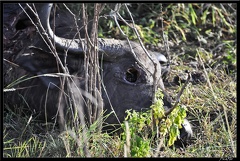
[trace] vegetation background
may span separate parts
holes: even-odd
[[[150,50],[163,53],[169,60],[170,71],[164,79],[167,90],[171,93],[174,99],[186,80],[186,71],[191,72],[193,77],[181,96],[180,105],[187,107],[187,117],[193,126],[194,136],[190,144],[180,148],[174,147],[169,147],[164,144],[161,151],[157,151],[158,142],[151,138],[146,137],[142,140],[143,144],[131,146],[131,148],[143,153],[131,155],[127,157],[154,157],[158,153],[157,157],[213,157],[225,159],[231,159],[237,157],[237,123],[236,90],[237,68],[236,60],[237,26],[237,3],[170,3],[166,4],[156,3],[135,3],[133,4],[122,4],[120,7],[115,4],[106,4],[101,13],[99,21],[99,29],[98,33],[99,37],[109,37],[119,39],[125,39],[122,32],[126,34],[130,40],[137,41],[138,37],[130,27],[134,24],[145,46]],[[69,131],[59,133],[58,129],[50,124],[45,124],[37,122],[28,116],[22,117],[23,112],[20,107],[17,111],[3,111],[3,157],[84,157],[81,142],[81,133],[72,133]],[[120,136],[95,133],[93,129],[89,129],[88,138],[89,150],[91,157],[126,157],[124,143]],[[66,4],[77,17],[81,17],[81,4],[71,3]],[[119,28],[113,19],[113,11],[117,11],[130,26],[127,25],[122,20],[118,20]],[[87,4],[89,17],[93,16],[93,4]],[[64,9],[64,5],[59,4],[59,9]],[[130,21],[132,15],[134,22]]]

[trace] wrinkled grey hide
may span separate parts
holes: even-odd
[[[55,73],[59,73],[57,66],[56,59],[42,40],[35,28],[29,20],[18,4],[11,4],[9,5],[4,5],[4,51],[3,56],[5,60],[3,65],[4,88],[11,83],[22,76],[27,75],[27,78],[34,76],[39,76],[12,86],[18,90],[11,92],[4,92],[4,103],[14,107],[18,107],[23,104],[31,109],[32,113],[43,119],[46,115],[49,121],[56,118],[57,109],[60,84],[59,78],[55,77],[40,76],[44,74]],[[112,111],[111,106],[113,107],[121,123],[126,115],[125,110],[132,109],[139,111],[149,109],[154,96],[154,81],[156,84],[156,88],[161,88],[165,93],[164,102],[165,106],[171,107],[171,102],[165,91],[161,76],[161,66],[154,52],[149,52],[150,59],[139,43],[131,42],[132,48],[137,58],[135,58],[127,41],[111,39],[98,39],[99,57],[104,59],[99,60],[102,65],[102,72],[103,84],[102,95],[104,103],[104,110]],[[65,12],[56,14],[55,35],[52,30],[52,15],[50,18],[51,27],[48,22],[52,4],[36,4],[43,27],[47,30],[51,40],[54,38],[56,42],[57,51],[62,63],[65,59],[63,50],[69,45],[66,63],[74,82],[78,87],[84,90],[84,75],[83,60],[84,56],[82,47],[79,39],[62,39],[65,38],[71,38],[76,32],[72,26],[73,22],[70,15]],[[105,121],[108,123],[119,123],[113,114]],[[61,103],[66,110],[69,104],[67,96]],[[28,11],[31,17],[34,19],[32,13]],[[80,93],[73,93],[77,96]]]

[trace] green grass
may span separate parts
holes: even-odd
[[[159,153],[161,157],[208,157],[231,158],[236,156],[237,134],[236,128],[237,122],[236,115],[237,111],[236,104],[236,83],[222,71],[221,73],[212,70],[210,79],[213,90],[212,92],[207,83],[195,85],[189,84],[181,98],[181,104],[185,105],[188,109],[188,118],[193,125],[194,135],[194,143],[183,149],[171,148],[164,146],[164,150]],[[34,118],[29,121],[29,116],[21,117],[18,114],[10,112],[4,112],[3,137],[3,157],[71,157],[84,156],[82,141],[81,131],[79,130],[70,129],[61,133],[58,132],[57,127],[54,127],[50,124],[48,125],[34,121]],[[124,149],[121,138],[116,135],[112,136],[105,133],[100,134],[87,132],[88,144],[91,157],[124,157]],[[156,143],[152,143],[149,152],[150,156],[154,156],[156,147]],[[47,132],[45,126],[49,126]],[[178,89],[173,90],[177,93]]]
[[[154,157],[157,152],[158,157],[214,157],[226,159],[231,159],[237,156],[237,117],[236,70],[236,17],[233,15],[237,13],[235,4],[194,4],[189,5],[188,4],[173,4],[138,4],[136,9],[140,12],[136,13],[132,10],[138,29],[145,44],[152,42],[156,45],[165,42],[161,39],[162,33],[161,24],[158,17],[164,18],[164,32],[168,37],[169,42],[171,42],[169,54],[171,61],[171,71],[168,80],[172,80],[177,75],[185,70],[193,71],[198,70],[207,78],[207,82],[194,85],[190,82],[186,87],[180,100],[180,105],[184,105],[187,109],[187,117],[193,126],[194,137],[191,144],[184,148],[168,147],[167,140],[156,139],[151,137],[146,137],[142,145],[147,142],[147,152],[142,152],[149,157]],[[16,107],[15,111],[8,110],[8,105],[4,105],[4,109],[3,126],[3,157],[9,158],[14,157],[85,157],[86,153],[83,147],[88,147],[90,157],[123,157],[127,155],[126,148],[126,144],[119,135],[112,135],[105,133],[99,133],[94,131],[97,125],[93,124],[86,134],[87,138],[86,145],[84,143],[82,130],[73,128],[60,132],[58,127],[51,123],[39,122],[25,113],[24,107]],[[115,37],[119,38],[119,30],[113,22],[105,19],[102,24],[108,24],[99,27],[100,31],[99,33],[100,37]],[[166,87],[172,96],[176,96],[183,84],[179,86],[174,86]],[[131,39],[136,39],[128,27],[122,25],[122,30],[129,31]],[[198,61],[197,69],[190,67],[189,62]],[[121,10],[121,15],[126,19],[130,19],[127,14],[126,10]],[[163,150],[157,151],[157,148],[161,141]],[[146,130],[141,136],[148,136]],[[108,13],[109,10],[103,10],[103,13]],[[78,11],[80,6],[76,6],[76,12]],[[161,7],[164,13],[159,12]],[[141,13],[145,13],[144,18]]]

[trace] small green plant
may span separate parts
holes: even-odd
[[[182,128],[181,124],[183,123],[184,119],[186,116],[186,108],[181,106],[177,106],[169,115],[165,115],[165,110],[163,106],[163,95],[160,89],[156,92],[156,102],[149,108],[151,108],[153,113],[153,117],[155,121],[156,127],[159,129],[160,133],[160,137],[167,137],[168,135],[166,134],[169,134],[167,146],[172,146],[177,139],[177,138],[180,134],[180,129]]]
[[[127,133],[130,132],[130,153],[132,157],[146,157],[150,156],[151,142],[150,136],[156,136],[158,130],[160,133],[160,138],[165,137],[168,141],[167,146],[172,146],[176,140],[180,133],[181,125],[183,121],[186,116],[186,110],[184,107],[178,106],[168,115],[166,117],[165,112],[166,112],[163,106],[163,95],[160,89],[155,93],[156,101],[152,106],[150,110],[143,112],[137,112],[133,110],[127,110],[127,116],[124,120],[128,121],[129,127],[129,131],[126,131],[127,129],[125,124],[122,125],[124,132],[121,134],[124,145],[127,140]],[[153,122],[156,126],[156,128],[152,128]]]
[[[150,149],[150,140],[149,138],[144,136],[144,131],[147,130],[147,127],[150,127],[151,123],[151,118],[150,111],[142,112],[137,112],[134,110],[127,110],[127,115],[125,119],[126,120],[128,121],[129,127],[129,131],[131,139],[130,142],[130,153],[132,157],[145,157],[150,155],[149,151]],[[122,124],[122,129],[123,127],[124,131],[121,135],[124,145],[127,139],[126,137],[127,129],[125,124]]]
[[[226,54],[223,58],[223,63],[226,64],[236,64],[236,46],[234,45],[234,41],[224,41],[225,47],[226,49],[225,50]]]

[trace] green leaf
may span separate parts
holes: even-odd
[[[192,6],[192,4],[189,4],[190,14],[193,24],[196,25],[196,22],[197,16]]]
[[[180,133],[179,128],[178,130],[178,125],[177,124],[173,124],[170,128],[170,135],[168,143],[168,146],[170,146],[174,144],[174,143],[177,139],[177,137]]]
[[[202,24],[206,24],[207,15],[210,13],[208,10],[207,8],[203,13],[202,18],[201,16]]]

